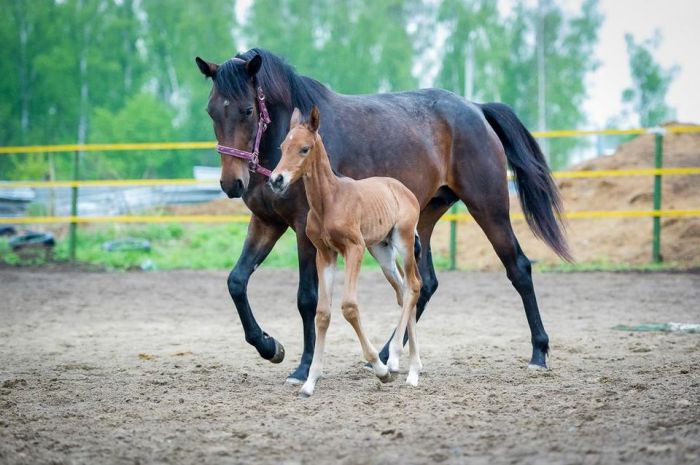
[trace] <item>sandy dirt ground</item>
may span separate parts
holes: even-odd
[[[353,332],[336,307],[330,329],[325,375],[312,399],[297,398],[298,386],[284,385],[285,377],[298,360],[301,349],[301,323],[295,308],[296,272],[260,269],[251,281],[250,299],[262,327],[286,345],[287,359],[277,366],[262,360],[246,342],[226,288],[226,272],[97,273],[64,269],[0,269],[0,464],[275,463],[286,464],[559,463],[700,463],[700,334],[634,333],[611,330],[613,325],[647,322],[700,322],[700,274],[540,274],[535,277],[543,318],[551,339],[551,371],[537,372],[525,369],[530,350],[526,321],[517,296],[501,273],[440,273],[440,288],[418,328],[424,371],[418,388],[409,388],[401,379],[384,386],[362,367],[360,349]],[[388,286],[377,272],[365,272],[360,282],[363,323],[379,345],[400,316]]]

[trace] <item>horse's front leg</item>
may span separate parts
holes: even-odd
[[[250,307],[247,295],[247,286],[250,276],[260,263],[262,263],[286,229],[287,225],[266,223],[254,215],[249,225],[247,235],[242,252],[235,266],[228,277],[228,289],[237,309],[247,342],[255,347],[262,357],[274,363],[280,363],[284,358],[284,347],[261,329],[254,317]]]
[[[299,366],[287,377],[287,382],[291,384],[300,384],[307,379],[313,356],[315,337],[314,323],[318,299],[318,279],[316,267],[316,249],[305,233],[305,225],[296,226],[299,267],[299,281],[297,299],[298,309],[302,319],[304,343],[302,356]]]

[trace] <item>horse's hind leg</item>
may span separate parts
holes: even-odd
[[[531,262],[523,252],[514,234],[511,224],[507,215],[502,215],[501,218],[486,217],[480,216],[475,218],[486,234],[506,269],[507,276],[521,297],[531,333],[531,341],[533,348],[532,357],[529,363],[529,368],[546,368],[546,358],[549,347],[549,340],[541,319],[531,274]]]
[[[546,368],[546,357],[548,350],[548,337],[544,329],[540,316],[532,279],[530,262],[521,249],[511,225],[509,213],[509,198],[504,166],[500,169],[492,163],[479,163],[479,166],[474,167],[457,177],[457,185],[453,188],[467,206],[470,213],[482,229],[505,267],[508,278],[521,297],[531,333],[533,352],[529,367],[534,368]],[[491,152],[480,152],[471,157],[473,164],[480,160],[492,156]],[[469,172],[474,174],[470,179]],[[479,173],[479,179],[474,173]]]
[[[346,265],[345,270],[345,285],[344,294],[341,306],[343,315],[353,328],[358,336],[365,358],[372,366],[374,373],[383,383],[392,380],[386,365],[380,360],[377,350],[371,343],[363,329],[361,323],[357,295],[357,282],[364,250],[364,245],[353,245],[346,248],[344,256]]]

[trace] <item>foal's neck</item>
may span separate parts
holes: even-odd
[[[309,167],[304,175],[303,179],[308,203],[311,209],[315,211],[322,216],[324,212],[324,205],[333,199],[334,193],[339,182],[332,170],[329,158],[321,140],[319,136],[314,152],[309,156],[314,157],[309,160]]]

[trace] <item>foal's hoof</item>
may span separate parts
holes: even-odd
[[[409,374],[406,380],[406,384],[413,387],[417,387],[418,385],[419,375],[416,373],[409,373]]]
[[[384,376],[377,376],[380,381],[385,384],[394,381],[396,377],[396,374],[391,372],[387,372]]]
[[[275,344],[275,352],[274,356],[270,359],[270,362],[276,364],[280,363],[284,360],[285,356],[285,350],[282,344],[280,343],[276,340],[274,340]]]
[[[298,397],[302,399],[306,399],[310,397],[312,395],[303,391],[299,391],[298,396]]]

